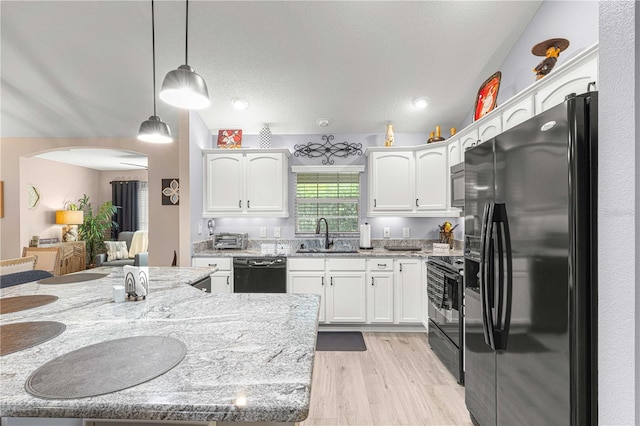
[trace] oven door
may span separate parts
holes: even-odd
[[[427,263],[427,290],[429,303],[428,304],[428,317],[457,347],[461,347],[460,324],[460,309],[462,297],[461,290],[461,285],[462,275],[429,261]]]

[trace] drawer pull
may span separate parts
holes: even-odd
[[[209,262],[208,266],[213,267],[217,267],[217,263],[214,264],[210,263]]]
[[[387,266],[387,264],[382,264],[378,263],[377,266],[380,268],[386,268]]]

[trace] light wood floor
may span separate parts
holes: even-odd
[[[468,426],[472,425],[464,403],[464,387],[460,386],[433,353],[427,341],[427,335],[423,333],[370,333],[363,333],[367,348],[365,352],[316,352],[313,376],[309,417],[300,426],[361,425],[378,425],[382,426],[401,425],[461,425]]]

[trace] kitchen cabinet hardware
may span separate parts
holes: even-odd
[[[333,277],[330,277],[330,285],[333,286]]]
[[[247,200],[247,209],[251,208],[250,207],[250,200]]]
[[[226,280],[227,285],[230,285],[230,277],[231,276],[227,275]]]
[[[374,207],[377,207],[377,202],[375,198],[374,198],[373,202],[374,200]]]
[[[403,264],[401,263],[399,263],[399,271],[402,272],[403,270]]]
[[[374,286],[374,277],[371,277],[371,285]]]
[[[387,264],[385,262],[384,264],[378,263],[377,266],[381,268],[386,268]]]
[[[209,263],[208,266],[211,267],[217,267],[217,263]]]
[[[321,277],[321,285],[324,286],[324,277]]]
[[[415,203],[416,207],[419,207],[419,200],[417,197]]]
[[[241,208],[242,208],[242,202],[240,199],[238,202],[238,207]]]

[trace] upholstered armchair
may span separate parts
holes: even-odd
[[[95,256],[95,262],[96,266],[123,266],[127,265],[138,266],[148,266],[148,253],[147,251],[148,239],[146,231],[123,231],[118,234],[118,239],[116,244],[109,244],[114,242],[105,241],[105,244],[113,247],[107,247],[107,253],[101,253]],[[122,242],[126,244],[126,246]]]

